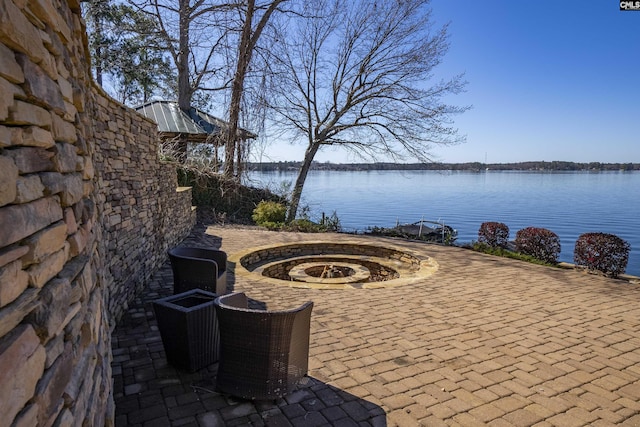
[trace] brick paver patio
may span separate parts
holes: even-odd
[[[277,233],[248,228],[216,226],[198,226],[184,244],[221,248],[230,254],[261,245],[298,241],[356,239],[381,245],[398,245],[432,256],[440,269],[419,283],[387,289],[318,290],[290,288],[232,275],[229,287],[271,307],[294,307],[309,299],[315,301],[311,327],[310,366],[308,382],[285,398],[274,402],[246,402],[215,392],[216,364],[191,374],[167,365],[150,301],[172,293],[172,276],[168,261],[131,306],[113,334],[113,371],[117,426],[291,426],[609,426],[640,426],[640,283],[609,279],[574,270],[550,268],[476,253],[463,249],[365,236]]]

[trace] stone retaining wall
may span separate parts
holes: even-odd
[[[111,331],[130,300],[165,258],[165,249],[178,243],[189,232],[195,220],[189,191],[176,191],[176,170],[157,161],[155,125],[104,95],[91,81],[85,33],[78,0],[0,0],[0,426],[70,425],[113,425],[111,370]]]
[[[159,163],[157,152],[157,125],[114,101],[103,96],[98,98],[95,119],[97,184],[99,188],[98,202],[102,209],[102,221],[103,239],[107,253],[103,259],[105,280],[113,285],[108,287],[108,310],[112,319],[117,320],[127,307],[129,302],[166,258],[166,249],[175,245],[188,234],[195,221],[195,212],[191,206],[191,188],[177,189],[177,177],[175,165]]]

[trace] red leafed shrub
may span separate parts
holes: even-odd
[[[596,270],[615,277],[624,272],[627,266],[630,249],[630,245],[624,240],[613,234],[601,233],[584,233],[577,239],[574,251],[574,264],[587,267],[590,270]]]
[[[547,263],[556,264],[561,248],[559,237],[553,232],[547,229],[532,227],[527,227],[517,232],[515,242],[515,251],[534,257]]]
[[[478,233],[478,242],[486,244],[492,247],[500,247],[504,248],[508,246],[509,233],[509,229],[506,224],[498,222],[485,222],[481,224]]]

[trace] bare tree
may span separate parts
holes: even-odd
[[[177,87],[179,108],[187,110],[193,105],[195,93],[216,91],[227,99],[219,101],[228,114],[228,123],[221,131],[221,142],[225,145],[224,176],[229,179],[239,179],[242,173],[243,154],[248,150],[237,142],[245,132],[240,130],[239,125],[243,113],[242,109],[245,84],[254,52],[267,24],[280,5],[288,0],[127,0],[158,21],[158,36],[163,40],[176,66],[178,81]]]
[[[286,130],[294,138],[305,137],[307,146],[304,158],[292,191],[287,221],[295,219],[305,181],[315,155],[324,146],[337,146],[346,148],[359,157],[375,160],[382,156],[399,161],[410,158],[423,162],[431,161],[429,153],[434,144],[451,144],[465,141],[451,125],[453,115],[464,111],[469,107],[458,107],[446,104],[443,98],[463,91],[465,84],[460,74],[448,80],[433,79],[434,69],[442,60],[448,49],[447,27],[435,28],[432,22],[428,0],[316,0],[305,5],[304,15],[317,18],[291,21],[286,29],[286,43],[275,45],[278,60],[273,66],[277,69],[278,83],[266,101],[276,114],[273,124]]]
[[[228,14],[238,6],[234,1],[198,0],[131,0],[128,1],[157,21],[157,37],[162,39],[175,65],[178,79],[177,86],[179,108],[187,111],[192,105],[192,97],[197,90],[212,91],[222,90],[228,87],[227,43],[229,35]]]
[[[288,0],[270,0],[261,4],[253,0],[245,0],[242,9],[242,28],[238,44],[236,66],[232,83],[228,126],[225,132],[225,161],[223,175],[228,179],[241,179],[242,149],[238,143],[238,133],[242,99],[244,91],[245,81],[254,51],[263,32],[273,13],[277,11],[280,4]],[[237,153],[237,167],[234,167],[234,158]]]

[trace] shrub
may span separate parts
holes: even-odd
[[[561,248],[559,238],[555,233],[547,229],[532,227],[527,227],[517,232],[515,242],[515,249],[516,251],[533,257],[551,264],[556,264]]]
[[[314,222],[307,218],[298,218],[288,223],[283,225],[282,230],[287,231],[307,233],[318,233],[327,231],[323,225]]]
[[[601,233],[584,233],[577,239],[574,251],[574,264],[587,267],[590,270],[596,270],[615,277],[624,272],[627,266],[630,249],[630,245],[624,240],[613,234]]]
[[[319,223],[314,222],[305,215],[303,218],[298,218],[288,223],[283,225],[282,230],[288,231],[312,233],[333,232],[338,232],[341,230],[340,221],[335,211],[331,216],[327,217],[323,212],[322,218]]]
[[[330,216],[326,216],[323,212],[322,217],[320,224],[324,227],[325,231],[340,232],[341,228],[340,220],[338,216],[336,211],[334,211]]]
[[[507,247],[509,236],[509,229],[507,225],[499,222],[485,222],[482,223],[478,232],[478,242],[496,248],[500,247],[503,248]]]
[[[272,201],[260,201],[253,212],[252,218],[256,223],[257,225],[265,227],[269,229],[277,229],[281,228],[285,221],[286,213],[286,207],[284,204]]]

